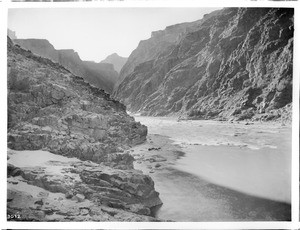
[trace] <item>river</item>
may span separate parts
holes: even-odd
[[[173,140],[175,145],[179,146],[185,154],[177,160],[176,164],[166,170],[151,175],[155,183],[156,188],[164,204],[157,212],[157,217],[179,221],[222,221],[289,220],[290,216],[291,190],[291,127],[284,126],[274,123],[259,123],[251,124],[245,122],[235,123],[212,121],[183,121],[179,122],[174,118],[144,117],[136,115],[135,119],[148,127],[148,133],[166,136]]]

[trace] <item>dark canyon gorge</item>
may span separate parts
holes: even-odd
[[[21,221],[261,221],[290,220],[291,216],[290,172],[291,150],[290,146],[292,113],[294,18],[294,8],[225,8],[204,15],[202,19],[168,26],[164,30],[154,31],[149,39],[140,41],[137,47],[127,59],[114,53],[101,62],[83,61],[75,50],[67,49],[57,50],[47,39],[18,39],[11,30],[7,39],[7,79],[8,121],[7,144],[8,149],[7,182],[7,212],[9,217],[19,215]]]

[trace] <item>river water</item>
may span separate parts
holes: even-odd
[[[291,185],[291,128],[273,123],[253,124],[210,121],[185,121],[177,122],[175,118],[164,118],[135,116],[136,120],[147,126],[149,134],[156,134],[167,136],[180,146],[185,155],[176,161],[175,165],[162,172],[151,175],[155,183],[156,188],[164,204],[156,213],[159,218],[181,221],[213,221],[286,220],[290,219]]]

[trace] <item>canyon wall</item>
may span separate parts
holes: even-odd
[[[74,74],[82,77],[91,84],[101,89],[103,89],[107,92],[111,94],[118,77],[118,74],[111,65],[87,61],[82,61],[77,52],[71,49],[56,50],[53,46],[48,40],[44,39],[14,39],[13,42],[28,50],[32,51],[33,53],[43,57],[49,58],[49,59],[62,65],[69,70]]]
[[[130,111],[155,116],[176,115],[194,119],[218,119],[223,120],[234,119],[238,120],[251,119],[269,120],[291,116],[293,54],[294,10],[287,8],[226,8],[219,11],[212,12],[196,22],[180,24],[168,27],[162,31],[153,32],[151,38],[140,43],[130,56],[121,71],[119,79],[114,91],[114,97],[124,103]]]

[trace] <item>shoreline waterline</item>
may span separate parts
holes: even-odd
[[[279,146],[272,148],[273,135],[279,137],[284,133],[288,133],[288,127],[274,127],[263,124],[264,129],[258,128],[259,135],[264,135],[268,137],[256,145],[263,146],[257,150],[241,145],[206,145],[175,141],[176,137],[167,135],[177,125],[175,120],[162,119],[156,118],[154,124],[162,125],[156,131],[154,125],[149,127],[152,118],[146,117],[138,117],[138,121],[148,126],[149,134],[147,143],[156,146],[163,145],[152,141],[154,136],[158,139],[168,139],[169,143],[174,147],[173,151],[180,151],[182,156],[172,158],[171,163],[151,173],[145,165],[143,172],[150,175],[154,181],[156,189],[164,203],[157,213],[158,218],[182,221],[224,221],[237,220],[241,221],[248,220],[289,220],[291,207],[290,202],[290,167],[290,153],[280,155],[283,148]],[[256,127],[240,124],[237,132],[242,132],[250,136],[250,141],[256,140]],[[164,156],[172,154],[170,145],[167,149],[161,149],[154,154]],[[224,141],[229,136],[228,141],[233,136],[231,130],[227,129]],[[207,123],[211,126],[211,122],[203,122],[200,128],[205,128]],[[281,173],[275,170],[279,163],[281,163]],[[183,214],[187,209],[191,209],[188,215]],[[229,124],[222,124],[220,126],[226,128]],[[183,210],[172,203],[177,203]],[[210,210],[203,214],[204,209]],[[151,153],[145,151],[145,156]],[[222,165],[230,164],[228,168]],[[136,164],[140,170],[142,166]],[[259,173],[266,173],[258,177]],[[277,183],[273,189],[273,182]],[[142,121],[146,118],[146,124]],[[196,122],[198,126],[202,122]],[[248,175],[254,173],[253,177]],[[167,124],[165,128],[164,120]],[[248,207],[243,207],[243,203]],[[222,210],[221,214],[218,210]]]

